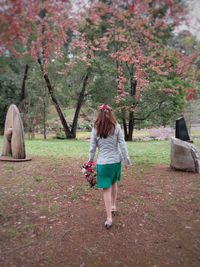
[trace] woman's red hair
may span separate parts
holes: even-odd
[[[102,110],[104,109],[100,110],[94,125],[97,131],[97,136],[99,136],[101,138],[106,138],[114,134],[116,124],[116,120],[114,116],[113,115],[111,110]]]

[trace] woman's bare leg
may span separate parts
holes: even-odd
[[[113,183],[115,184],[112,184],[111,191],[111,202],[112,208],[115,212],[116,210],[116,203],[118,190],[118,186],[117,183]]]
[[[111,188],[106,188],[108,189],[103,189],[103,194],[105,206],[106,207],[107,219],[108,221],[112,222],[112,218],[111,205]]]

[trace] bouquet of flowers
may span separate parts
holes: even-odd
[[[90,187],[94,187],[95,186],[97,182],[96,179],[96,175],[95,164],[92,160],[88,162],[83,164],[82,167],[82,172],[84,175],[86,179],[90,185]]]

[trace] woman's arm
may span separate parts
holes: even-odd
[[[92,130],[90,142],[89,157],[89,161],[94,159],[95,154],[97,145],[96,131],[94,127]]]
[[[124,139],[120,125],[118,125],[118,141],[120,148],[120,149],[123,159],[124,160],[126,165],[130,165],[131,164],[130,159],[128,153],[128,151],[126,143]]]

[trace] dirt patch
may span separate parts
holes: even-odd
[[[114,224],[111,230],[106,230],[103,225],[106,216],[102,199],[102,192],[96,189],[89,188],[80,171],[81,162],[76,160],[48,158],[35,158],[30,162],[18,163],[0,162],[0,208],[0,266],[5,267],[15,266],[36,267],[44,266],[61,267],[131,267],[136,266],[143,267],[150,266],[159,267],[168,266],[195,267],[200,266],[200,175],[191,173],[175,172],[164,166],[148,167],[134,166],[124,174],[120,186],[118,201],[119,214],[114,219]]]

